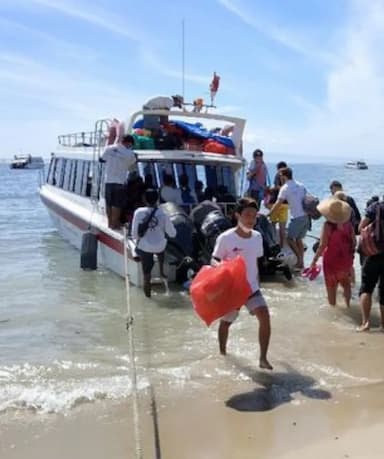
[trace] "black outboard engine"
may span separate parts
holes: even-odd
[[[210,254],[213,251],[217,237],[222,233],[228,229],[232,227],[231,223],[228,218],[224,216],[220,210],[211,210],[206,216],[203,221],[201,225],[200,231],[201,235],[204,239],[204,244],[206,249]]]
[[[160,205],[163,211],[168,215],[176,230],[176,234],[175,238],[169,239],[166,246],[165,253],[169,263],[177,266],[177,280],[181,282],[186,281],[186,273],[189,268],[194,265],[193,257],[194,253],[194,226],[192,221],[182,208],[172,202],[168,202]]]
[[[274,274],[278,271],[281,271],[288,280],[292,279],[292,274],[289,267],[281,262],[281,261],[278,257],[280,250],[280,246],[276,241],[276,233],[275,229],[268,219],[263,214],[258,214],[257,223],[256,221],[255,229],[261,233],[263,241],[264,256],[259,259],[259,269],[261,274],[268,275]]]
[[[211,212],[216,210],[221,211],[220,207],[216,204],[210,201],[207,200],[202,202],[191,210],[190,215],[191,218],[194,224],[199,231],[203,222],[207,215]]]
[[[269,257],[273,257],[277,256],[280,251],[280,247],[276,240],[276,233],[274,228],[270,222],[267,217],[261,214],[258,214],[257,221],[255,227],[255,229],[261,233],[263,240],[263,244],[264,252],[265,256]]]

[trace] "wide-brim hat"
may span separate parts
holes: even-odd
[[[322,201],[318,204],[317,209],[327,220],[335,224],[344,223],[350,220],[352,210],[348,203],[339,199],[332,197]]]

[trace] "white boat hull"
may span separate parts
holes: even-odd
[[[97,234],[98,243],[97,256],[98,264],[112,271],[121,277],[125,277],[123,233],[108,228],[106,217],[101,213],[99,209],[92,209],[92,205],[90,199],[73,196],[69,193],[63,191],[57,192],[56,188],[46,185],[41,188],[40,195],[43,202],[47,208],[50,216],[61,237],[66,240],[77,249],[81,250],[83,235],[90,230]],[[130,283],[140,287],[143,285],[143,280],[141,264],[133,259],[133,253],[134,245],[133,241],[127,240],[128,272]],[[168,275],[171,282],[175,277],[174,268],[169,266]],[[155,263],[153,274],[154,279],[159,277],[158,263]],[[85,201],[89,201],[88,206],[72,201],[71,197]]]

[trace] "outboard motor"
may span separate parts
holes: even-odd
[[[274,227],[264,215],[258,214],[257,222],[254,228],[262,234],[263,242],[264,256],[259,259],[259,269],[261,274],[268,275],[276,274],[276,271],[281,271],[288,280],[292,279],[292,274],[289,265],[285,262],[285,258],[280,255],[284,252],[280,251],[280,246],[276,241],[276,233]]]
[[[165,251],[167,257],[170,264],[177,265],[177,280],[181,282],[186,281],[186,273],[189,268],[195,264],[193,259],[194,251],[194,226],[192,221],[182,208],[172,202],[168,202],[160,205],[163,211],[168,215],[176,230],[176,234],[175,238],[169,239]]]
[[[280,247],[276,240],[276,234],[275,230],[273,226],[267,218],[267,217],[261,214],[258,214],[257,221],[255,227],[255,229],[261,233],[263,240],[264,255],[268,257],[275,257],[280,251]]]
[[[201,228],[202,223],[209,213],[216,210],[219,211],[221,210],[219,206],[216,204],[208,200],[202,202],[191,210],[190,215],[191,218],[197,229],[200,230]]]
[[[204,239],[204,243],[206,250],[210,253],[212,253],[217,237],[223,232],[232,227],[231,223],[228,218],[224,216],[220,210],[211,210],[206,216],[202,222],[200,230],[201,235]]]

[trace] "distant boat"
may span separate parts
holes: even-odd
[[[369,169],[368,168],[367,164],[363,161],[350,161],[345,164],[346,169],[347,168],[356,169],[361,169],[361,170],[365,169]]]
[[[44,167],[44,161],[42,157],[34,157],[30,155],[15,155],[13,160],[11,161],[10,166],[11,169],[40,169]]]

